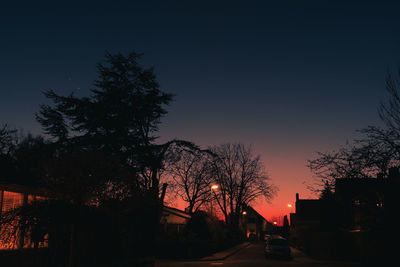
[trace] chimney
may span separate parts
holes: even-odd
[[[296,203],[299,199],[299,193],[296,193]]]

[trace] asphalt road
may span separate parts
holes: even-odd
[[[300,252],[294,249],[292,251],[292,259],[290,260],[264,258],[263,243],[261,243],[252,244],[224,260],[218,261],[170,261],[164,260],[156,261],[155,267],[180,266],[219,266],[226,267],[224,266],[247,267],[268,266],[272,267],[277,266],[281,267],[290,266],[309,266],[348,267],[355,267],[359,264],[348,262],[322,261],[314,260],[304,255]]]

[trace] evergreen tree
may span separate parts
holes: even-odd
[[[331,186],[328,181],[326,181],[324,187],[325,188],[321,191],[320,198],[322,200],[332,200],[333,198],[333,192]]]
[[[104,63],[97,64],[98,78],[94,83],[95,88],[91,90],[91,95],[87,97],[78,97],[73,94],[62,96],[51,90],[45,92],[45,96],[53,101],[53,105],[42,105],[40,110],[36,117],[48,135],[54,139],[60,153],[75,151],[77,147],[84,150],[100,151],[109,157],[118,159],[121,167],[128,171],[126,176],[132,179],[129,183],[133,192],[146,191],[150,188],[158,187],[156,181],[150,178],[155,169],[160,168],[160,154],[164,149],[156,144],[158,127],[161,119],[167,112],[165,108],[172,100],[174,95],[161,91],[152,68],[144,68],[139,64],[140,54],[133,52],[126,56],[119,54],[106,54]]]

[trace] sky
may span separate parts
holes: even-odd
[[[256,154],[260,154],[272,183],[279,187],[279,193],[271,203],[260,201],[253,206],[267,219],[290,213],[287,203],[294,203],[296,192],[303,198],[318,197],[306,188],[318,181],[306,167],[307,159],[315,159],[317,151],[327,152],[338,147],[358,136],[355,130],[380,123],[377,114],[378,105],[386,99],[385,78],[388,71],[396,71],[400,58],[400,2],[396,1],[197,1],[115,1],[16,1],[1,5],[0,13],[0,124],[7,123],[14,127],[36,134],[42,133],[34,115],[45,100],[41,92],[51,89],[60,94],[88,95],[96,76],[96,64],[102,60],[106,51],[127,53],[133,50],[144,54],[141,63],[146,66],[154,66],[162,90],[176,95],[160,128],[160,141],[176,138],[190,140],[203,147],[229,142],[240,142],[252,146]],[[170,203],[183,209],[183,203]]]

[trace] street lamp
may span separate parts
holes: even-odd
[[[210,189],[215,190],[219,188],[219,186],[215,184],[210,187],[212,188]]]
[[[291,225],[292,223],[291,218],[292,220],[291,213],[292,215],[294,210],[292,209],[294,208],[292,204],[290,203],[288,204],[287,205],[287,206],[290,210],[289,216],[290,224]]]
[[[243,211],[242,214],[243,215],[241,219],[241,226],[243,230],[243,232],[245,236],[246,239],[247,237],[247,224],[248,222],[246,217],[247,213],[247,211]]]
[[[290,213],[293,213],[293,208],[294,208],[292,204],[290,203],[286,205],[288,206],[286,207],[290,208]]]
[[[210,211],[211,217],[213,214],[213,194],[212,196],[213,191],[214,189],[214,191],[218,189],[219,187],[218,185],[214,184],[215,185],[211,185],[210,192],[211,192],[210,207],[211,210]]]

